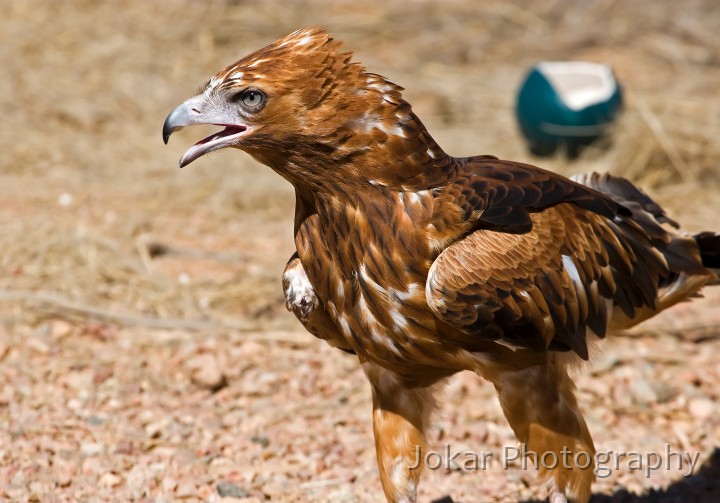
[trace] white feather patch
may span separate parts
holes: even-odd
[[[562,259],[565,270],[566,270],[575,284],[582,285],[582,282],[579,273],[575,264],[571,257],[566,255],[562,255]]]

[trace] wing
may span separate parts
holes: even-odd
[[[458,330],[461,345],[472,351],[474,341],[497,340],[509,345],[537,350],[573,350],[584,359],[588,358],[586,334],[589,329],[600,337],[604,336],[609,319],[609,306],[616,305],[631,318],[636,308],[653,305],[656,300],[660,278],[668,274],[667,264],[644,231],[636,226],[623,224],[620,218],[610,220],[576,205],[561,203],[541,211],[527,213],[531,229],[524,233],[510,233],[487,229],[477,230],[446,248],[437,258],[430,269],[426,291],[428,303],[436,316],[443,322]]]
[[[573,203],[579,207],[607,218],[612,218],[617,215],[630,216],[631,211],[605,194],[555,173],[530,165],[483,156],[456,160],[458,164],[454,181],[438,189],[437,197],[441,207],[446,208],[446,218],[451,220],[459,215],[466,223],[465,232],[483,228],[488,228],[518,233],[527,232],[531,227],[530,214],[564,202]],[[443,226],[444,215],[436,215],[437,225]],[[462,237],[461,233],[453,238]]]

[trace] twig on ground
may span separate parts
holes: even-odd
[[[342,484],[349,482],[343,478],[332,478],[334,479],[319,480],[311,481],[299,484],[299,489],[313,489],[324,488],[329,486]]]
[[[717,324],[697,324],[673,328],[639,328],[624,332],[623,336],[634,338],[639,338],[655,334],[664,334],[684,340],[697,343],[720,338],[720,330]],[[700,334],[702,335],[692,336],[687,334]]]
[[[209,331],[226,330],[248,332],[247,337],[259,340],[305,345],[309,344],[312,339],[301,333],[278,331],[266,331],[262,327],[236,321],[207,319],[203,320],[191,320],[172,318],[163,318],[127,313],[118,313],[96,307],[90,306],[67,299],[54,292],[39,292],[19,290],[6,290],[0,289],[0,302],[19,302],[59,317],[73,319],[91,319],[126,326],[140,327],[163,330]],[[257,332],[256,336],[251,333]]]

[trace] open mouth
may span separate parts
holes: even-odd
[[[247,126],[217,124],[216,125],[225,127],[223,130],[213,134],[201,140],[188,149],[180,160],[179,164],[181,168],[192,162],[198,158],[212,151],[229,146],[235,140],[248,130]]]

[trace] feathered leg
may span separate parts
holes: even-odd
[[[370,363],[364,363],[363,368],[372,386],[373,402],[373,423],[377,460],[382,486],[389,503],[415,503],[417,486],[423,469],[422,457],[426,453],[425,433],[435,402],[430,388],[418,388],[410,389],[403,387],[390,372]]]
[[[595,478],[593,473],[595,453],[593,442],[574,395],[575,386],[562,365],[551,360],[545,364],[533,366],[520,370],[502,372],[493,380],[505,415],[520,442],[524,444],[531,461],[537,466],[540,481],[552,477],[550,484],[550,498],[552,502],[564,502],[566,490],[579,503],[586,503],[591,495],[591,485]]]

